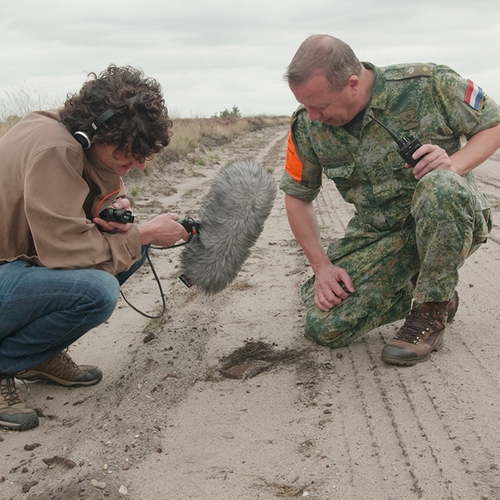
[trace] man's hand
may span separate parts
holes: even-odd
[[[172,213],[166,213],[157,216],[145,223],[138,226],[141,236],[141,243],[144,245],[151,244],[163,247],[170,247],[180,240],[188,241],[189,236],[186,230],[178,221],[179,215]]]
[[[354,293],[355,291],[352,281],[347,271],[330,263],[329,265],[323,265],[315,270],[315,303],[319,309],[326,312],[338,305],[344,300],[348,298],[348,292]]]
[[[436,145],[430,144],[425,144],[415,151],[413,155],[413,159],[419,159],[418,163],[413,167],[409,164],[405,164],[405,168],[413,168],[414,177],[419,180],[428,173],[434,170],[449,170],[457,173],[450,158],[444,149]]]
[[[333,265],[323,248],[316,216],[312,202],[301,200],[285,194],[285,203],[290,226],[297,241],[303,250],[315,274],[315,303],[319,309],[326,312],[349,297],[347,292],[353,293],[355,290],[351,279],[346,270]]]
[[[118,231],[121,232],[127,232],[133,224],[131,223],[126,223],[112,222],[104,220],[99,217],[94,217],[93,222],[101,227],[105,231],[113,233]],[[112,205],[113,208],[118,209],[131,210],[131,206],[130,201],[126,198],[122,197],[117,199]]]
[[[430,171],[438,169],[451,171],[463,176],[480,165],[492,155],[496,151],[500,148],[500,123],[490,128],[482,130],[469,138],[466,145],[450,156],[441,148],[432,144],[425,144],[413,154],[414,159],[421,158],[413,170],[415,178],[419,180]],[[407,163],[406,168],[412,168]]]

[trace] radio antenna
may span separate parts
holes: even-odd
[[[388,128],[382,123],[373,116],[369,114],[368,113],[368,117],[375,121],[377,123],[385,129],[390,135],[400,148],[402,148],[405,144]]]

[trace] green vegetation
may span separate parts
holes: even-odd
[[[212,116],[212,118],[241,118],[241,113],[239,109],[236,105],[233,105],[232,109],[231,110],[225,109],[221,112]]]

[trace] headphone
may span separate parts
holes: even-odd
[[[116,113],[113,109],[108,109],[102,113],[95,121],[91,123],[91,129],[84,131],[76,131],[73,135],[74,137],[83,148],[84,149],[89,149],[91,146],[91,140],[93,136],[99,127]],[[136,101],[139,96],[135,96],[126,100],[131,104],[132,104]]]

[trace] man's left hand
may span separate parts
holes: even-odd
[[[99,217],[94,217],[93,222],[101,227],[104,231],[112,233],[119,232],[127,232],[134,225],[131,223],[126,223],[112,222],[104,220]],[[130,200],[124,197],[116,199],[112,206],[113,208],[118,209],[131,210],[131,205]]]

